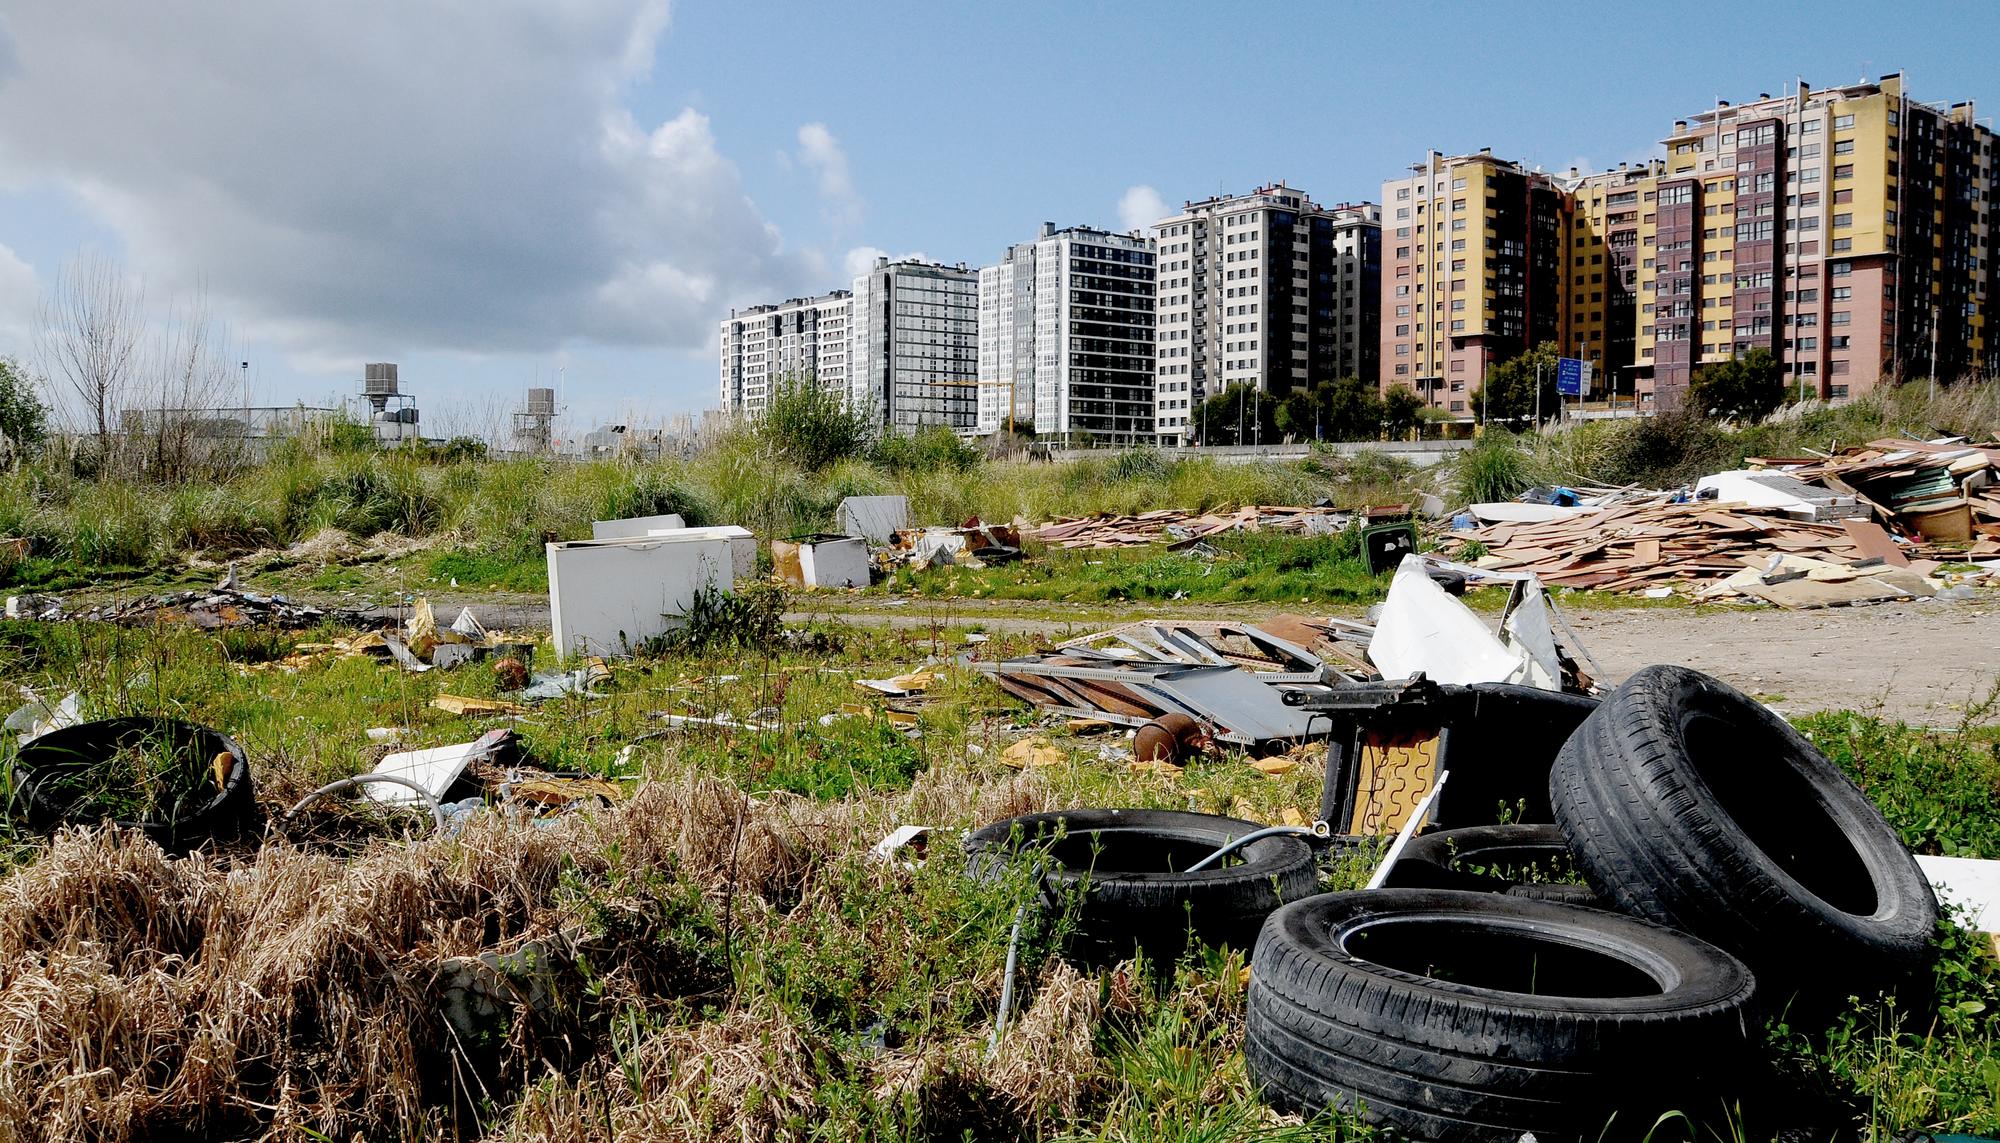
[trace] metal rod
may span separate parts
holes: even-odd
[[[1256,830],[1232,841],[1183,871],[1191,873],[1203,870],[1227,855],[1256,841],[1275,836],[1299,836],[1321,838],[1330,836],[1330,828],[1324,823],[1311,827],[1281,825],[1268,827]]]

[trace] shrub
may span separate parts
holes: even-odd
[[[848,410],[841,395],[809,379],[786,377],[775,382],[762,416],[755,423],[755,433],[778,453],[807,471],[819,471],[841,458],[862,454],[868,444],[871,428],[862,413]]]
[[[968,470],[979,464],[980,454],[972,445],[962,440],[950,428],[940,425],[923,426],[911,434],[889,433],[877,441],[871,452],[875,463],[893,472],[906,475]]]
[[[1489,428],[1474,447],[1461,453],[1454,463],[1453,488],[1461,500],[1474,503],[1497,502],[1511,499],[1536,484],[1536,475],[1531,460],[1515,435],[1501,430]]]
[[[702,526],[709,521],[698,494],[675,473],[656,468],[640,469],[605,494],[600,504],[598,519],[617,519],[674,514],[680,515],[688,526]]]

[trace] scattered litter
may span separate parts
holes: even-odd
[[[475,741],[427,749],[389,754],[373,767],[373,774],[406,779],[429,795],[428,802],[444,803],[470,763],[477,760],[503,766],[511,760],[517,746],[513,731],[505,728],[490,731]],[[363,796],[379,804],[396,806],[426,804],[426,799],[417,791],[397,783],[373,783],[362,788]]]
[[[488,631],[467,606],[462,610],[449,629],[454,633],[479,642],[484,642],[488,637]]]
[[[875,550],[874,559],[885,568],[901,565],[917,570],[935,566],[956,566],[974,569],[1022,558],[1019,527],[985,524],[975,517],[956,527],[935,527],[902,530],[894,533],[887,545]]]
[[[74,690],[53,704],[39,697],[30,689],[23,687],[22,692],[28,698],[25,703],[10,714],[0,726],[19,735],[19,744],[24,745],[52,731],[82,723],[80,694]]]
[[[416,653],[399,638],[385,634],[380,637],[380,642],[388,651],[393,660],[406,671],[413,673],[424,673],[432,669],[431,665],[420,659]]]
[[[408,737],[412,733],[411,729],[400,727],[377,727],[367,729],[364,733],[369,740],[374,743],[397,743]]]
[[[760,731],[776,731],[783,728],[778,722],[739,720],[726,715],[710,716],[700,716],[680,715],[667,712],[656,712],[654,716],[671,728],[706,727]]]
[[[936,681],[935,673],[927,671],[921,671],[885,679],[863,679],[855,680],[856,685],[895,697],[906,697],[923,693]]]
[[[519,691],[518,696],[523,702],[537,702],[577,695],[587,698],[601,698],[606,696],[594,689],[599,683],[610,681],[612,674],[603,658],[594,655],[581,667],[572,672],[535,674],[530,685]]]
[[[898,827],[871,848],[870,856],[874,861],[893,862],[906,869],[915,869],[926,857],[929,836],[933,831],[933,827],[920,825],[903,825]]]

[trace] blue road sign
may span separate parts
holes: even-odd
[[[1559,396],[1580,397],[1583,393],[1587,375],[1587,364],[1582,359],[1563,357],[1558,359],[1557,378],[1557,389]]]

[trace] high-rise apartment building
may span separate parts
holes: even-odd
[[[1779,358],[1796,392],[1839,400],[1897,376],[1952,378],[1997,366],[1991,307],[1999,285],[1991,208],[1997,161],[1993,131],[1975,121],[1972,104],[1928,105],[1911,101],[1898,74],[1874,82],[1814,91],[1807,84],[1736,107],[1726,103],[1675,124],[1655,194],[1642,200],[1637,350],[1639,370],[1662,408],[1677,402],[1698,367],[1763,347]]]
[[[1648,213],[1664,164],[1657,160],[1639,164],[1621,163],[1616,169],[1584,176],[1573,167],[1563,183],[1569,198],[1568,246],[1564,258],[1565,343],[1559,347],[1564,355],[1579,357],[1593,365],[1593,395],[1628,399],[1634,394],[1638,303],[1637,296],[1640,263],[1645,259],[1640,242],[1642,205]]]
[[[1411,168],[1412,176],[1384,183],[1380,337],[1383,386],[1406,384],[1434,406],[1467,417],[1488,368],[1542,342],[1563,342],[1566,317],[1564,259],[1568,234],[1568,196],[1551,176],[1493,156],[1489,148],[1470,155],[1448,156],[1435,152]]]
[[[1060,230],[1045,222],[1037,240],[1009,248],[998,265],[980,270],[979,303],[980,431],[991,433],[1012,422],[1032,421],[1038,434],[1125,444],[1153,443],[1156,252],[1152,238],[1079,227]]]
[[[1277,396],[1297,385],[1353,374],[1372,382],[1377,358],[1372,348],[1379,311],[1380,215],[1374,203],[1323,207],[1281,181],[1246,194],[1186,202],[1181,212],[1158,222],[1159,319],[1155,361],[1155,424],[1162,444],[1200,437],[1193,413],[1203,398],[1233,385],[1247,385]]]
[[[978,272],[965,266],[878,259],[873,269],[853,280],[848,367],[850,406],[894,431],[909,432],[927,425],[943,425],[960,432],[973,432],[977,415],[978,351]]]
[[[720,323],[721,400],[725,409],[752,416],[761,414],[774,384],[785,378],[809,380],[845,396],[849,389],[848,356],[850,296],[847,291],[834,291],[824,296],[792,299],[773,305],[763,305],[732,313]]]

